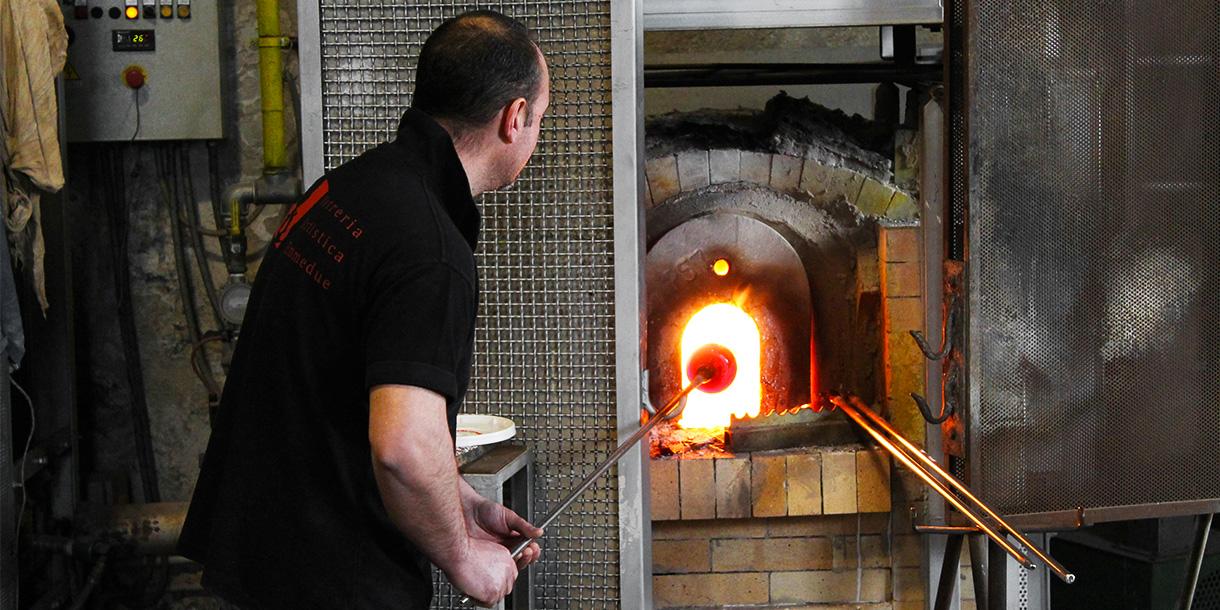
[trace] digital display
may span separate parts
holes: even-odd
[[[112,30],[112,50],[117,52],[155,51],[155,30]]]

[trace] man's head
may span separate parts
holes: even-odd
[[[549,74],[545,60],[530,31],[520,22],[493,11],[473,11],[445,21],[430,35],[421,52],[418,64],[412,107],[436,119],[451,134],[475,192],[493,190],[513,183],[536,147],[543,115],[549,103]]]

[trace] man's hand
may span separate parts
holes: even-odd
[[[472,537],[497,543],[509,549],[515,546],[524,538],[539,539],[543,534],[543,530],[534,526],[513,511],[498,503],[485,499],[463,481],[461,495],[468,534]],[[540,558],[541,552],[538,544],[531,542],[516,559],[518,570],[523,569]]]
[[[370,395],[369,432],[373,471],[384,506],[395,524],[458,588],[478,602],[489,605],[496,603],[510,592],[517,576],[517,568],[508,551],[498,540],[489,540],[485,531],[477,527],[468,528],[464,497],[469,487],[459,476],[447,422],[444,397],[426,389],[410,386],[383,385],[374,387]]]
[[[486,540],[476,536],[471,536],[467,551],[450,564],[438,565],[454,587],[483,607],[492,607],[511,592],[518,574],[518,569],[506,548],[497,542]]]

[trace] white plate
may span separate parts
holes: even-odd
[[[490,444],[503,441],[515,436],[515,425],[511,420],[502,417],[486,415],[462,414],[457,417],[457,429],[456,448],[462,448]]]

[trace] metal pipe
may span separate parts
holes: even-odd
[[[285,45],[285,40],[281,33],[279,18],[279,0],[257,0],[257,14],[260,90],[263,126],[264,173],[279,173],[287,170],[287,158],[285,145],[282,49]]]
[[[1188,569],[1187,579],[1178,606],[1180,610],[1190,610],[1192,606],[1202,565],[1204,559],[1210,531],[1213,521],[1214,513],[1198,516],[1198,521],[1195,540]]]
[[[154,503],[111,506],[96,514],[87,514],[82,517],[84,530],[103,538],[111,544],[129,547],[136,555],[171,555],[175,553],[177,542],[185,520],[189,504],[184,502]]]
[[[924,481],[928,485],[984,532],[999,546],[1027,569],[1034,569],[1034,564],[1002,535],[989,525],[941,482],[924,469],[915,463],[907,453],[893,444],[874,428],[856,408],[840,397],[831,397],[832,402],[836,405],[890,453]]]
[[[906,68],[887,62],[853,64],[796,64],[792,63],[686,64],[654,65],[644,67],[644,87],[649,88],[826,84],[869,83],[895,82],[909,84],[940,81],[944,76],[941,64],[918,64]]]
[[[713,375],[705,369],[700,369],[690,384],[669,401],[639,429],[619,445],[617,449],[595,470],[589,475],[554,508],[537,526],[544,530],[629,450],[637,443],[659,422],[667,418],[668,414],[678,408],[690,393],[710,380]],[[516,544],[509,552],[514,559],[536,539],[527,537]],[[468,606],[474,602],[470,597],[465,595],[459,599],[459,605]]]
[[[1000,527],[1015,538],[1055,573],[1064,582],[1070,584],[1075,581],[1075,576],[1069,572],[1064,567],[1035,545],[1023,534],[1009,524],[986,504],[971,492],[968,488],[940,466],[924,452],[900,434],[887,422],[865,405],[854,395],[851,399],[854,406],[876,425],[893,437],[920,461],[943,478],[953,487],[998,523]]]

